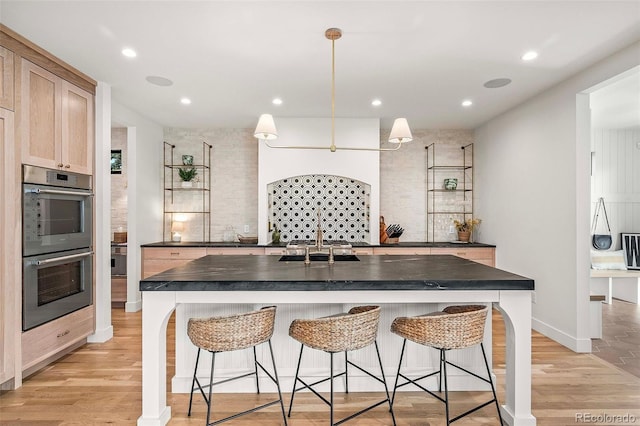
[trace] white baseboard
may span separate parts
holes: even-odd
[[[576,337],[572,336],[535,318],[532,318],[532,328],[549,338],[578,353],[592,353],[591,338],[577,339]]]
[[[167,406],[161,411],[159,418],[146,418],[142,416],[138,418],[137,422],[137,426],[164,426],[168,423],[171,418],[171,407]]]
[[[91,343],[103,343],[108,341],[113,338],[113,326],[111,325],[99,330],[95,330],[94,334],[88,336],[87,341]]]
[[[125,312],[137,312],[141,310],[142,308],[142,302],[140,299],[139,301],[131,302],[126,302],[125,307]]]

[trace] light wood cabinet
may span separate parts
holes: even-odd
[[[261,255],[265,254],[265,249],[261,247],[211,247],[206,250],[207,255]]]
[[[448,254],[456,256],[494,267],[495,265],[495,248],[491,247],[462,247],[458,248],[454,247],[436,247],[432,248],[426,247],[401,247],[403,246],[391,247],[374,247],[373,252],[377,255],[444,255]]]
[[[431,254],[431,248],[425,247],[375,247],[373,250],[373,254],[378,255],[427,255]]]
[[[14,109],[14,53],[8,49],[0,46],[0,107],[13,111]]]
[[[79,342],[83,342],[90,333],[94,332],[94,321],[93,306],[89,306],[30,330],[26,332],[22,333],[22,369],[26,370],[52,357]]]
[[[265,247],[264,250],[264,254],[269,255],[283,255],[287,252],[286,251],[285,247]]]
[[[111,276],[111,307],[114,308],[114,307],[119,308],[124,306],[127,300],[127,280],[126,276],[121,276],[115,277]]]
[[[0,199],[4,205],[0,209],[0,283],[0,389],[19,388],[26,369],[33,371],[84,342],[94,329],[94,306],[88,307],[24,333],[21,326],[22,308],[21,187],[21,163],[88,174],[93,172],[94,120],[94,105],[95,81],[0,23]]]
[[[352,250],[353,254],[358,255],[373,255],[375,250],[371,247],[353,247]]]
[[[12,153],[14,125],[12,111],[0,108],[0,177],[0,199],[4,201],[4,206],[0,210],[0,267],[0,326],[0,385],[13,379],[15,375],[16,306],[18,302],[16,298],[19,286],[15,286],[20,279],[17,265],[19,264],[19,249],[16,255],[16,246],[7,242],[16,241],[20,232],[17,227],[19,199],[16,189],[17,185],[13,164],[14,160]],[[3,390],[6,387],[0,386]]]
[[[175,267],[183,265],[192,260],[205,256],[207,253],[207,248],[201,248],[183,247],[179,248],[165,247],[142,247],[142,272],[141,274],[143,279]]]
[[[495,248],[491,247],[466,247],[464,248],[431,248],[431,255],[448,254],[467,259],[493,267],[495,266]]]
[[[21,121],[22,159],[23,163],[55,169],[61,169],[84,174],[93,174],[93,147],[94,99],[93,95],[23,58],[20,84],[21,100]]]

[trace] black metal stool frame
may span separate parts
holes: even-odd
[[[500,410],[494,384],[493,383],[483,343],[480,344],[484,361],[488,376],[488,379],[446,360],[446,351],[450,349],[436,348],[440,355],[439,370],[423,376],[413,379],[407,377],[401,373],[401,367],[406,345],[407,339],[403,339],[403,343],[391,402],[391,406],[395,400],[396,392],[398,388],[411,384],[426,392],[445,404],[446,417],[448,425],[492,403],[495,403],[500,423],[498,424],[503,425],[503,421]],[[447,380],[447,365],[450,365],[483,381],[490,384],[493,396],[493,399],[479,405],[451,419],[450,418],[449,400]],[[435,375],[439,375],[438,391],[442,392],[442,380],[444,379],[445,398],[443,398],[418,383],[419,381]],[[400,376],[407,381],[398,385]]]
[[[285,412],[281,390],[274,358],[271,341],[269,338],[268,343],[274,373],[273,375],[257,360],[256,353],[256,346],[253,346],[254,371],[215,382],[213,382],[215,359],[215,354],[223,352],[206,351],[212,354],[210,377],[209,384],[202,385],[197,377],[197,372],[200,355],[202,348],[198,348],[189,404],[188,416],[191,416],[192,403],[193,399],[193,391],[198,389],[207,405],[207,416],[206,425],[211,426],[219,424],[279,403],[280,403],[285,426],[287,426],[287,422]],[[211,422],[210,421],[212,398],[212,388],[217,385],[255,375],[257,394],[260,394],[259,384],[258,367],[276,384],[278,392],[279,399],[274,401],[269,402],[245,411]],[[208,395],[203,391],[208,387]]]
[[[360,415],[387,402],[389,403],[389,408],[394,426],[396,425],[395,417],[392,406],[392,400],[389,393],[377,342],[377,339],[374,343],[379,364],[381,369],[382,379],[378,377],[354,363],[348,360],[347,352],[344,352],[345,356],[345,371],[334,375],[334,356],[335,352],[329,352],[330,358],[330,376],[312,383],[308,384],[299,377],[299,373],[303,352],[305,345],[301,343],[301,346],[291,398],[288,414],[290,418],[292,409],[295,393],[304,389],[308,389],[312,392],[330,407],[330,425],[335,426],[339,425]],[[334,393],[334,378],[345,375],[345,390],[348,394],[348,377],[347,370],[349,365],[353,366],[384,385],[385,391],[387,398],[346,417],[334,423],[334,403],[333,399]],[[329,401],[312,387],[329,380],[330,382],[330,399]],[[296,388],[297,381],[301,383],[302,387]]]

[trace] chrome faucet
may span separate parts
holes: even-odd
[[[323,232],[321,226],[321,212],[319,207],[317,210],[317,220],[316,241],[316,247],[318,251],[321,251],[323,247]]]

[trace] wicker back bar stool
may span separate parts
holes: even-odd
[[[207,406],[207,413],[206,426],[215,425],[276,404],[280,404],[285,426],[287,422],[271,342],[274,326],[276,310],[275,305],[254,311],[241,314],[200,319],[192,318],[188,321],[187,333],[191,341],[198,349],[192,384],[189,406],[188,416],[191,416],[194,390],[199,390]],[[216,385],[255,375],[257,393],[260,394],[258,371],[258,367],[277,385],[278,399],[233,415],[211,422],[212,388]],[[217,353],[239,350],[253,348],[254,370],[238,376],[214,382],[214,371],[215,357]],[[209,351],[212,355],[209,384],[201,384],[197,376],[197,371],[201,350]],[[268,342],[273,371],[273,376],[256,358],[256,346]],[[208,387],[208,393],[204,392]]]
[[[482,341],[483,341],[486,317],[489,307],[482,305],[467,305],[446,307],[443,311],[415,317],[399,317],[394,320],[391,326],[391,331],[404,339],[392,398],[392,406],[398,388],[411,384],[428,393],[445,404],[447,425],[494,402],[498,414],[499,424],[503,425],[499,405]],[[492,399],[469,410],[453,418],[450,418],[449,395],[447,383],[447,366],[452,366],[490,384],[493,395]],[[440,355],[439,370],[429,374],[413,379],[409,378],[401,373],[401,367],[407,340],[426,346],[438,349]],[[446,352],[452,349],[460,349],[474,346],[480,344],[488,378],[484,377],[446,360]],[[423,386],[417,382],[438,374],[438,392],[442,392],[442,383],[444,380],[444,398]],[[407,381],[398,384],[400,377]]]
[[[330,426],[338,425],[385,403],[389,403],[389,409],[394,426],[395,418],[376,339],[377,335],[380,312],[380,306],[362,306],[352,308],[348,313],[313,319],[297,319],[292,322],[289,329],[289,335],[301,343],[300,351],[288,414],[290,416],[296,392],[307,388],[328,405],[330,409]],[[386,398],[371,405],[341,420],[334,422],[334,379],[341,376],[345,376],[345,390],[348,394],[348,366],[352,366],[384,385]],[[299,375],[304,346],[330,353],[330,376],[312,383],[306,383]],[[367,347],[374,344],[378,361],[380,365],[381,378],[365,370],[348,359],[348,352]],[[344,352],[345,358],[345,370],[338,374],[334,374],[334,354]],[[312,387],[327,381],[331,383],[329,401]],[[296,389],[298,382],[303,386]]]

